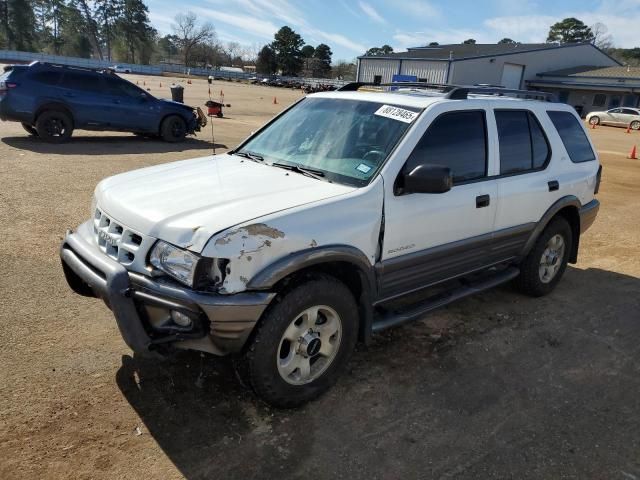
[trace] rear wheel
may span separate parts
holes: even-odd
[[[32,136],[38,136],[38,133],[36,129],[33,125],[26,123],[23,122],[21,125],[27,133]]]
[[[71,137],[73,130],[73,125],[71,117],[64,112],[55,110],[49,110],[40,114],[37,119],[35,128],[39,137],[45,141],[51,143],[62,143],[66,141]]]
[[[551,292],[560,280],[566,268],[573,243],[572,231],[566,219],[562,217],[557,217],[552,220],[539,237],[530,252],[521,264],[521,272],[515,281],[515,285],[521,292],[531,296],[537,297],[545,295]]]
[[[640,121],[636,120],[631,122],[630,127],[633,130],[640,130]]]
[[[597,116],[592,116],[591,118],[590,116],[589,123],[592,125],[599,125],[600,123],[600,118]]]
[[[173,143],[182,141],[186,138],[187,128],[184,119],[177,115],[171,115],[163,121],[161,129],[161,136],[165,141]]]
[[[308,280],[283,294],[264,315],[250,345],[238,363],[238,372],[241,378],[248,383],[259,396],[273,406],[287,408],[298,406],[319,396],[334,384],[350,357],[357,339],[358,321],[358,310],[352,294],[343,283],[332,277],[322,275]]]

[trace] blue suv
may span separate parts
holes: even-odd
[[[195,109],[181,103],[155,98],[147,92],[107,70],[103,71],[37,62],[27,65],[6,66],[0,78],[0,120],[21,122],[28,133],[50,143],[60,143],[70,139],[74,129],[101,131],[124,131],[146,136],[160,137],[169,142],[180,142],[188,135],[198,131],[208,122],[199,107]]]

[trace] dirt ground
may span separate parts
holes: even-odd
[[[599,219],[582,239],[579,264],[570,267],[555,293],[543,299],[529,299],[504,287],[462,301],[410,325],[376,336],[372,346],[358,349],[346,375],[323,398],[293,412],[268,409],[237,384],[227,361],[189,352],[158,362],[134,357],[122,341],[109,310],[99,301],[73,295],[64,282],[57,251],[64,231],[86,220],[94,185],[104,177],[135,168],[208,154],[212,150],[210,130],[182,144],[171,145],[126,134],[77,132],[72,142],[55,147],[27,137],[18,123],[0,123],[0,228],[2,233],[0,301],[0,479],[70,478],[94,479],[255,478],[511,478],[640,479],[640,161],[625,158],[634,141],[640,147],[640,134],[604,126],[590,131],[599,150],[604,168]],[[300,92],[216,81],[212,88],[215,98],[224,90],[227,119],[213,119],[217,152],[233,146],[280,110],[302,96]],[[186,87],[185,101],[202,106],[207,97],[207,82],[198,79]],[[129,75],[131,79],[167,96],[169,79]]]

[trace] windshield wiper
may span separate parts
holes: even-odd
[[[241,151],[237,151],[232,153],[232,155],[240,156],[254,161],[264,162],[264,158],[260,155],[250,152]]]
[[[323,171],[312,169],[302,166],[299,164],[287,164],[275,162],[270,165],[292,171],[317,179],[322,179],[326,175]]]

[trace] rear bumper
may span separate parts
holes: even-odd
[[[62,244],[60,252],[64,273],[70,287],[78,294],[102,298],[112,311],[124,341],[133,351],[142,352],[150,350],[159,345],[171,344],[179,348],[190,348],[223,355],[241,350],[252,330],[275,294],[267,292],[248,292],[232,295],[224,295],[196,292],[174,283],[127,271],[125,267],[103,254],[92,240],[89,224],[83,224],[76,233],[68,232]],[[186,315],[193,321],[190,327],[182,327],[173,323],[171,311]]]
[[[597,199],[593,199],[593,200],[584,205],[579,209],[580,223],[580,232],[583,233],[593,224],[595,220],[599,210],[600,203]]]

